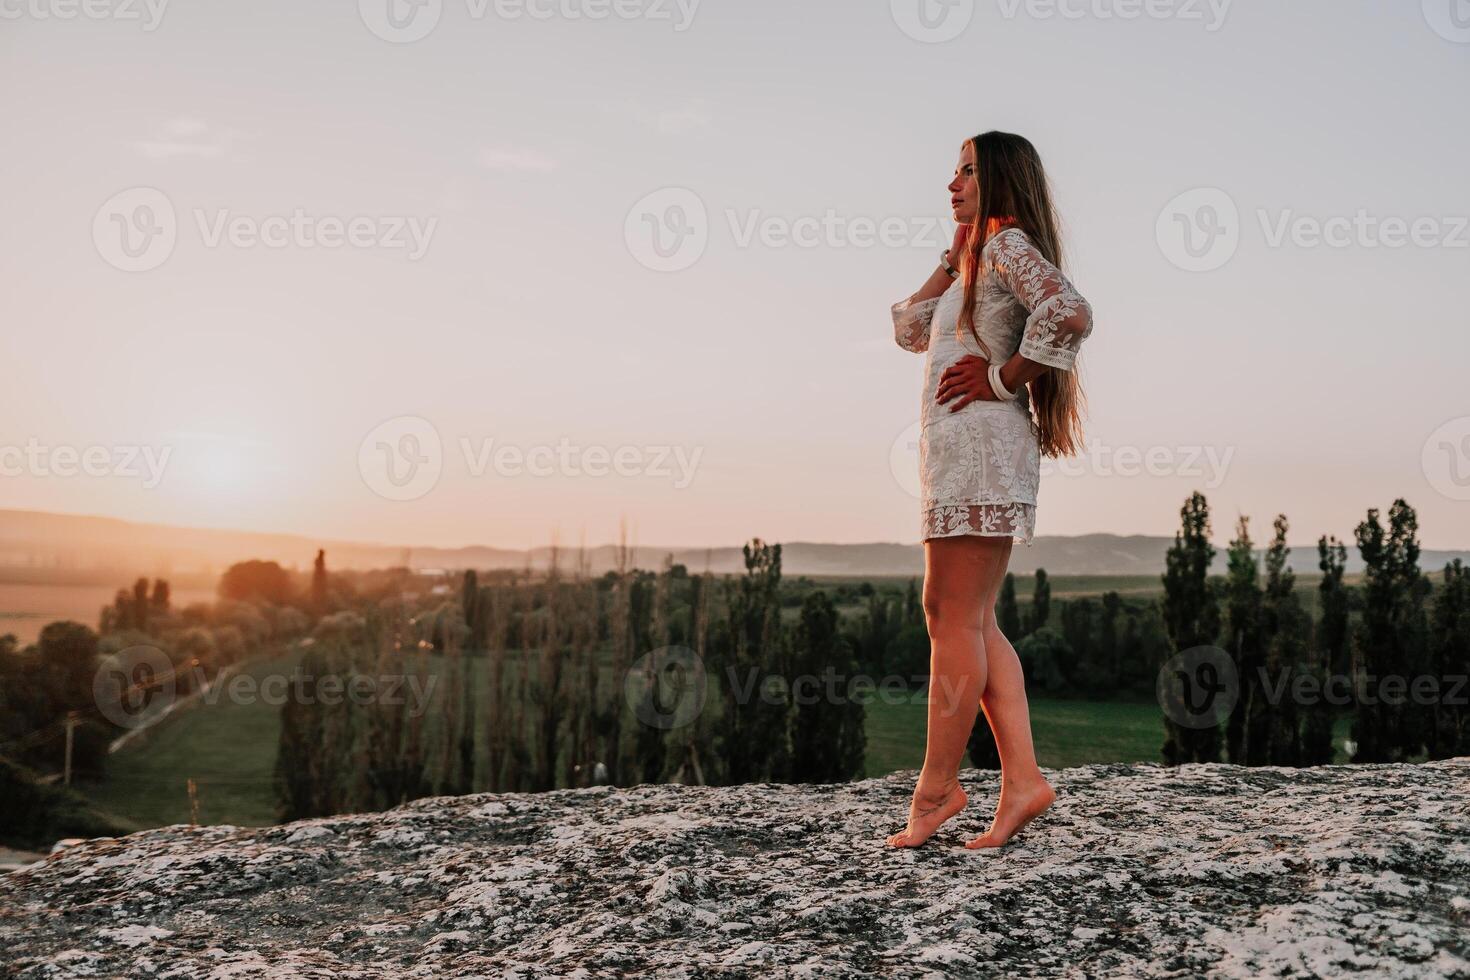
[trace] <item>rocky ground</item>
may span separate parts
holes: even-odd
[[[266,829],[178,826],[89,841],[0,878],[0,966],[15,977],[293,978],[786,975],[1232,977],[1281,976],[1470,977],[1470,758],[1426,765],[1247,769],[1228,766],[1094,766],[1055,772],[1058,803],[1007,849],[967,852],[959,844],[987,826],[996,779],[967,771],[971,807],[922,850],[885,850],[882,838],[901,826],[913,774],[837,786],[645,787],[426,799],[383,813],[308,821]]]

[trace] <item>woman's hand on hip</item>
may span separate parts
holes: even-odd
[[[957,399],[951,407],[951,412],[958,411],[972,402],[980,400],[998,400],[988,380],[989,361],[974,355],[966,355],[945,370],[940,380],[936,394],[936,401],[941,404]]]

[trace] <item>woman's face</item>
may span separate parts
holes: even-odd
[[[978,214],[979,199],[978,184],[975,174],[975,164],[974,145],[972,141],[966,141],[954,177],[949,186],[952,197],[953,217],[958,224],[971,224]]]

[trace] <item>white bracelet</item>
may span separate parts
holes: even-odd
[[[1001,378],[1001,365],[997,363],[989,366],[988,377],[992,390],[1000,401],[1013,401],[1019,396],[1019,388],[1013,392],[1004,388]]]

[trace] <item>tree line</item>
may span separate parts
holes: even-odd
[[[1216,550],[1210,542],[1209,503],[1196,491],[1181,509],[1181,527],[1168,554],[1163,607],[1168,634],[1177,652],[1215,645],[1229,656],[1236,684],[1233,705],[1222,725],[1198,728],[1166,718],[1163,752],[1166,763],[1229,761],[1236,764],[1302,766],[1328,763],[1334,759],[1333,725],[1340,716],[1350,719],[1351,762],[1373,763],[1447,758],[1470,753],[1470,719],[1465,682],[1470,672],[1470,579],[1461,560],[1451,562],[1441,571],[1439,587],[1419,567],[1416,512],[1401,498],[1392,503],[1385,526],[1376,507],[1355,528],[1355,543],[1365,567],[1360,588],[1345,583],[1346,544],[1329,535],[1318,540],[1317,616],[1310,614],[1286,564],[1288,520],[1277,516],[1261,570],[1245,515],[1239,518],[1227,552],[1225,577],[1208,576]]]
[[[855,699],[793,696],[793,678],[856,671],[855,649],[841,632],[833,600],[821,589],[807,593],[789,623],[782,615],[781,546],[756,539],[744,546],[745,574],[716,578],[668,561],[658,573],[630,568],[627,546],[620,548],[617,568],[600,577],[589,576],[581,553],[572,569],[562,569],[557,551],[545,573],[462,574],[457,592],[417,609],[387,603],[363,612],[340,613],[319,623],[301,661],[307,696],[286,702],[277,765],[277,799],[282,819],[381,808],[426,795],[543,790],[606,783],[624,786],[669,780],[705,784],[842,781],[861,774],[864,761],[864,705]],[[311,685],[343,674],[439,681],[431,713],[385,698],[327,703]]]

